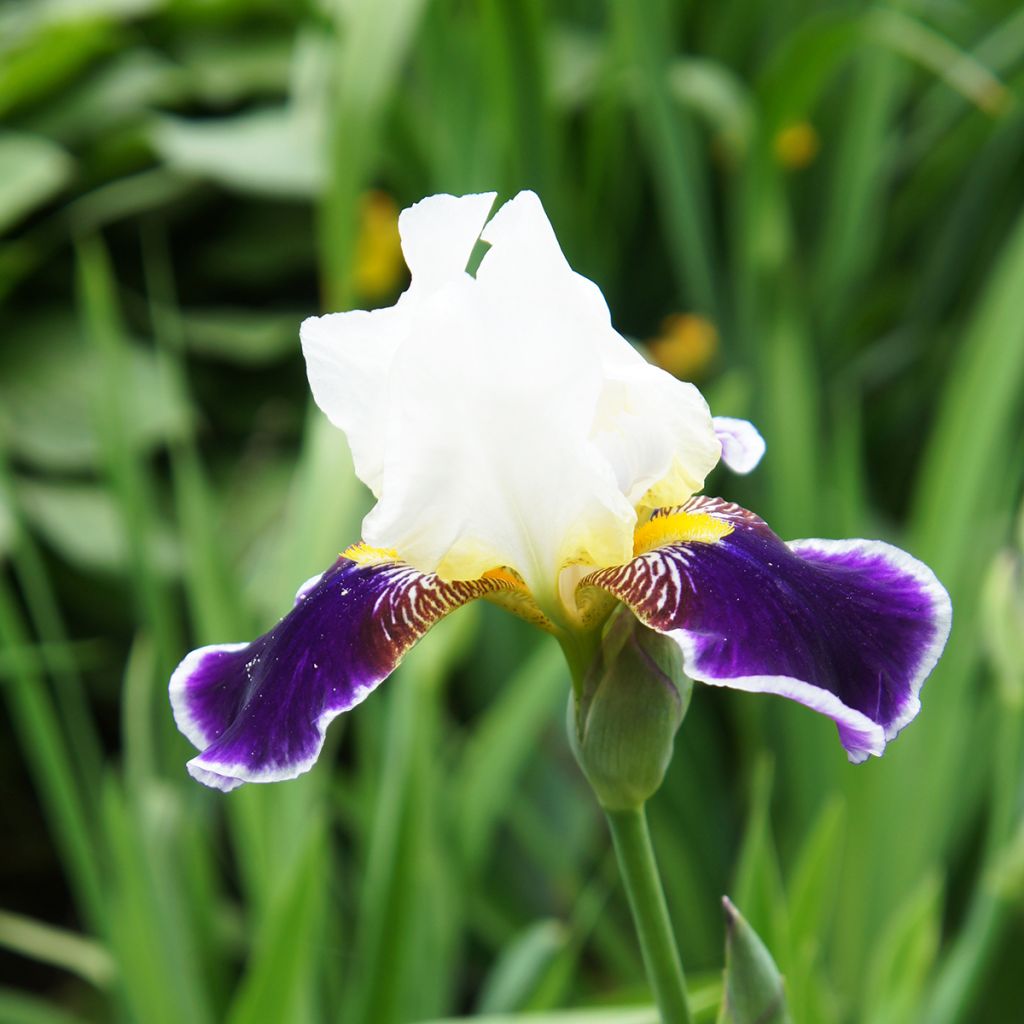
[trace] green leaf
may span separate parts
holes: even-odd
[[[24,479],[16,484],[18,500],[27,520],[53,548],[72,564],[91,571],[120,572],[130,568],[130,548],[123,519],[109,490],[97,484]],[[168,529],[163,529],[152,539],[155,565],[165,573],[171,573],[179,566],[181,555],[174,537]]]
[[[93,351],[79,340],[79,329],[71,318],[57,313],[24,318],[7,336],[7,342],[0,350],[0,434],[12,454],[39,467],[54,470],[75,470],[94,467],[101,457],[92,408],[93,395],[110,386]],[[182,436],[190,429],[190,415],[182,395],[159,373],[153,354],[134,346],[127,353],[126,375],[131,385],[121,398],[131,411],[124,442],[137,450],[148,450],[165,441]]]
[[[317,947],[324,906],[323,900],[325,864],[324,836],[318,827],[309,831],[306,850],[293,860],[290,875],[279,887],[279,891],[266,916],[261,933],[256,936],[249,966],[227,1017],[227,1024],[260,1024],[267,1021],[298,1022],[306,1018],[303,1011],[316,961],[309,953]]]
[[[488,854],[496,828],[507,811],[516,783],[529,764],[541,735],[560,714],[569,691],[568,671],[562,654],[556,644],[542,644],[521,666],[490,704],[467,743],[453,783],[456,796],[454,800],[464,855],[472,871],[479,868]]]
[[[292,198],[309,198],[317,195],[325,179],[318,121],[312,114],[281,106],[246,112],[232,117],[196,121],[166,116],[156,122],[151,132],[151,140],[158,153],[170,167],[180,172],[207,178],[238,192]]]
[[[742,80],[723,64],[703,58],[678,58],[671,63],[668,73],[669,88],[675,98],[704,120],[724,146],[731,157],[737,159],[745,154],[751,142],[754,129],[755,113],[750,92]]]
[[[659,1024],[659,1017],[656,1009],[652,1007],[623,1007],[619,1008],[580,1009],[557,1012],[486,1015],[427,1021],[422,1024]]]
[[[276,361],[287,355],[295,355],[299,350],[298,329],[303,316],[301,312],[277,313],[230,308],[194,309],[182,311],[182,325],[186,344],[190,350],[198,354],[228,360],[235,363],[255,366]]]
[[[788,1012],[783,979],[768,950],[755,932],[727,897],[723,897],[727,928],[724,994],[719,1024],[789,1024],[791,1019]]]
[[[35,209],[48,201],[63,188],[71,174],[73,165],[70,157],[60,146],[41,136],[5,131],[0,134],[0,232],[5,231]]]
[[[566,947],[570,936],[561,921],[549,919],[535,922],[513,939],[503,950],[483,983],[477,1007],[480,1014],[507,1012],[523,1008],[557,957]]]
[[[86,1018],[76,1015],[36,997],[5,989],[0,989],[0,1019],[7,1024],[86,1024]]]
[[[924,878],[893,911],[888,922],[876,942],[868,970],[863,1001],[862,1018],[875,1024],[899,1024],[913,1018],[914,1008],[919,1006],[929,990],[929,977],[939,946],[941,933],[942,887],[938,876],[933,874]]]
[[[788,934],[787,908],[778,859],[771,824],[771,802],[773,787],[774,765],[770,758],[763,756],[757,762],[753,778],[750,809],[742,844],[737,860],[733,887],[737,900],[742,903],[759,929],[780,953],[785,951]]]
[[[0,910],[0,946],[23,956],[70,971],[100,988],[110,984],[115,974],[115,964],[106,948],[96,941],[85,936],[18,914]]]

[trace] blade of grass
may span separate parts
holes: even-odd
[[[147,470],[130,443],[132,424],[126,399],[132,386],[127,364],[128,348],[121,320],[112,272],[106,251],[98,238],[90,237],[79,242],[76,249],[76,262],[80,315],[84,331],[103,368],[103,392],[93,396],[96,421],[109,483],[116,497],[129,544],[134,586],[141,614],[156,645],[159,669],[168,674],[176,662],[180,646],[175,618],[169,598],[155,569],[151,547],[156,511],[152,484]]]
[[[25,653],[30,641],[15,601],[4,580],[0,577],[0,640],[11,662],[12,675],[2,686],[15,728],[46,814],[53,838],[61,855],[80,913],[91,929],[102,932],[106,909],[96,836],[79,789],[78,777],[68,755],[68,745],[61,731],[57,714],[44,681],[39,677]]]
[[[187,925],[188,899],[184,896],[174,861],[174,847],[159,834],[172,826],[169,820],[160,820],[162,809],[151,788],[144,801],[130,801],[115,782],[109,782],[103,794],[103,828],[109,842],[114,878],[105,893],[110,916],[111,947],[120,967],[119,977],[133,1018],[157,1024],[179,1024],[183,1021],[212,1024],[214,1018],[198,962],[198,949]]]
[[[99,943],[82,935],[21,915],[0,910],[0,946],[26,957],[55,966],[75,974],[101,989],[110,985],[115,973],[115,965],[108,951]]]
[[[39,647],[43,667],[54,682],[54,699],[70,749],[76,775],[82,782],[81,793],[90,813],[95,809],[94,795],[100,779],[101,751],[95,719],[86,694],[84,682],[73,652],[60,608],[47,574],[40,552],[31,534],[19,522],[12,557],[15,578],[20,587],[34,631],[42,642]],[[0,501],[13,511],[14,490],[11,486],[4,456],[0,451]]]
[[[310,830],[304,841],[304,848],[298,851],[287,877],[282,879],[276,896],[254,941],[249,965],[226,1018],[227,1024],[261,1024],[266,1021],[285,1021],[296,1024],[312,1020],[309,1001],[312,981],[320,959],[310,954],[320,947],[322,918],[326,908],[323,898],[324,879],[327,868],[325,838],[320,826]]]
[[[352,267],[358,198],[374,170],[382,121],[426,0],[382,0],[376,3],[354,3],[334,6],[337,57],[332,65],[338,70],[323,110],[327,119],[328,179],[319,207],[320,259],[324,301],[330,309],[346,309],[353,293]]]
[[[669,92],[667,41],[671,35],[664,5],[658,2],[641,5],[627,0],[610,0],[611,32],[635,91],[635,112],[652,167],[665,225],[665,236],[673,262],[679,294],[687,299],[692,307],[721,323],[723,314],[716,278],[714,239],[708,213],[710,206],[705,168],[699,153],[698,137],[688,117],[677,108]]]

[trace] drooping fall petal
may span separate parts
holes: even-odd
[[[782,542],[759,517],[735,505],[700,496],[679,509],[664,510],[637,533],[643,550],[626,565],[592,573],[580,585],[604,588],[626,603],[647,626],[672,636],[682,648],[686,671],[692,678],[710,684],[783,695],[833,718],[852,762],[882,753],[886,744],[918,713],[920,688],[941,654],[950,629],[951,609],[947,593],[929,569],[902,550],[876,540]]]
[[[360,703],[395,669],[407,650],[440,618],[474,598],[516,587],[506,575],[448,584],[393,560],[369,558],[363,562],[342,557],[324,574],[301,587],[294,608],[270,630],[253,642],[202,647],[186,656],[171,678],[170,695],[176,723],[201,753],[189,762],[188,771],[200,782],[227,791],[247,782],[271,782],[293,778],[309,770],[319,755],[329,721]]]

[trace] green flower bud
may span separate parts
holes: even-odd
[[[791,1024],[782,977],[770,954],[757,934],[727,897],[722,897],[726,920],[726,959],[723,1001],[717,1024]]]
[[[684,718],[693,684],[683,673],[681,652],[675,642],[643,625],[624,608],[611,621],[598,652],[583,681],[581,692],[570,707],[569,737],[576,757],[602,805],[611,812],[639,808],[659,788],[672,755],[674,736]]]

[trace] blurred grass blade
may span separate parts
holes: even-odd
[[[106,918],[106,904],[94,831],[79,790],[79,781],[68,756],[66,741],[61,732],[56,713],[44,682],[35,671],[26,653],[30,641],[13,598],[4,580],[0,577],[0,640],[11,662],[12,674],[2,687],[27,762],[47,816],[52,836],[60,852],[83,918],[95,930],[100,931]]]
[[[554,643],[542,643],[500,690],[468,740],[453,782],[462,849],[468,871],[472,874],[481,869],[487,857],[495,831],[512,795],[518,779],[534,754],[539,736],[559,714],[568,694],[567,669],[560,649]]]
[[[925,878],[895,907],[888,923],[876,942],[874,954],[867,974],[863,999],[864,1019],[876,1024],[899,1024],[913,1019],[914,1011],[929,989],[929,975],[940,942],[942,906],[940,882],[934,874]]]
[[[48,576],[44,560],[31,534],[26,530],[17,530],[14,519],[16,512],[3,452],[0,450],[0,520],[6,512],[12,517],[10,523],[13,570],[36,634],[41,641],[40,652],[46,671],[55,682],[54,699],[74,762],[75,772],[81,783],[80,792],[88,814],[93,814],[98,802],[95,795],[100,781],[102,753],[94,715],[87,696],[80,667],[72,650],[59,603]],[[0,536],[0,553],[5,542]],[[4,526],[0,522],[0,535]]]
[[[658,1014],[655,1008],[623,1008],[597,1008],[586,1010],[569,1010],[558,1012],[485,1015],[466,1017],[439,1019],[421,1022],[423,1024],[494,1024],[659,1024]]]
[[[715,140],[724,145],[726,152],[733,161],[739,161],[747,152],[752,142],[755,114],[751,96],[743,82],[726,67],[714,61],[694,57],[676,59],[671,62],[668,72],[668,86],[675,99],[701,117],[712,131]]]
[[[26,957],[50,964],[75,974],[99,988],[108,987],[116,972],[115,963],[107,950],[98,942],[81,935],[21,915],[0,910],[0,946]]]
[[[37,997],[4,988],[0,990],[0,1019],[6,1024],[88,1024],[88,1019],[71,1013]]]
[[[842,852],[846,821],[845,803],[839,797],[835,797],[823,807],[817,820],[805,840],[793,867],[788,888],[788,904],[792,935],[795,942],[816,950],[825,944],[830,928],[830,923],[841,878]]]
[[[109,259],[99,238],[93,237],[79,243],[76,254],[81,319],[86,336],[102,366],[104,389],[93,397],[96,420],[109,481],[118,503],[129,545],[133,579],[141,611],[156,645],[159,668],[167,674],[176,662],[180,646],[174,614],[167,595],[159,580],[154,563],[153,544],[157,516],[154,496],[148,471],[131,442],[134,427],[129,399],[133,392],[129,369],[131,352],[125,338]]]
[[[194,438],[188,434],[178,440],[172,440],[169,449],[174,498],[183,539],[185,580],[195,638],[200,646],[242,636],[250,626],[240,607],[239,588],[226,562],[226,555],[218,527],[219,510],[207,479]],[[143,237],[144,266],[153,332],[160,354],[159,370],[170,391],[187,393],[182,319],[178,307],[166,239],[152,230]]]
[[[950,367],[918,481],[913,519],[919,552],[953,588],[963,572],[976,558],[976,550],[966,542],[973,532],[973,525],[987,504],[987,484],[1006,453],[1024,381],[1024,321],[1019,314],[1020,283],[1024,276],[1024,213],[1017,220],[973,312],[955,362]]]
[[[733,888],[737,902],[742,902],[758,930],[778,953],[785,952],[788,940],[787,908],[780,870],[771,829],[771,801],[774,769],[768,757],[762,757],[757,763],[751,788],[750,809],[742,845],[737,858]]]
[[[685,115],[677,109],[669,92],[667,43],[670,33],[664,3],[635,4],[632,0],[609,0],[612,30],[635,91],[635,112],[651,161],[664,222],[662,231],[674,262],[678,295],[696,309],[721,322],[722,313],[716,280],[715,247],[708,213],[710,206],[705,170],[698,146],[698,136]]]
[[[423,10],[426,0],[381,0],[375,4],[350,0],[335,5],[336,54],[330,65],[337,71],[322,110],[326,118],[327,184],[322,193],[319,214],[322,291],[325,303],[331,310],[347,309],[353,288],[352,266],[359,197],[374,166],[382,119]]]
[[[143,800],[130,802],[117,784],[111,781],[104,790],[103,825],[110,847],[114,880],[107,890],[111,946],[120,967],[119,976],[132,1017],[153,1024],[213,1024],[214,1019],[198,958],[199,948],[187,925],[191,909],[183,894],[175,851],[162,834],[169,824],[165,817],[172,809],[158,799],[159,790],[150,787]]]
[[[310,1003],[311,982],[318,968],[318,959],[314,954],[321,944],[321,925],[326,907],[324,899],[324,882],[327,866],[324,835],[319,828],[311,829],[305,840],[306,848],[297,852],[288,877],[279,880],[279,891],[253,943],[253,950],[247,970],[226,1018],[226,1024],[262,1024],[267,1021],[278,1021],[296,1024],[314,1020]]]
[[[968,53],[958,48],[948,39],[919,20],[902,11],[880,6],[873,9],[868,16],[868,30],[870,35],[907,57],[920,63],[985,112],[994,114],[1005,106],[1009,99],[1008,89],[990,70]]]
[[[564,949],[568,938],[564,925],[556,920],[546,920],[533,923],[504,948],[483,983],[476,1011],[481,1015],[494,1014],[522,1009],[559,953]]]

